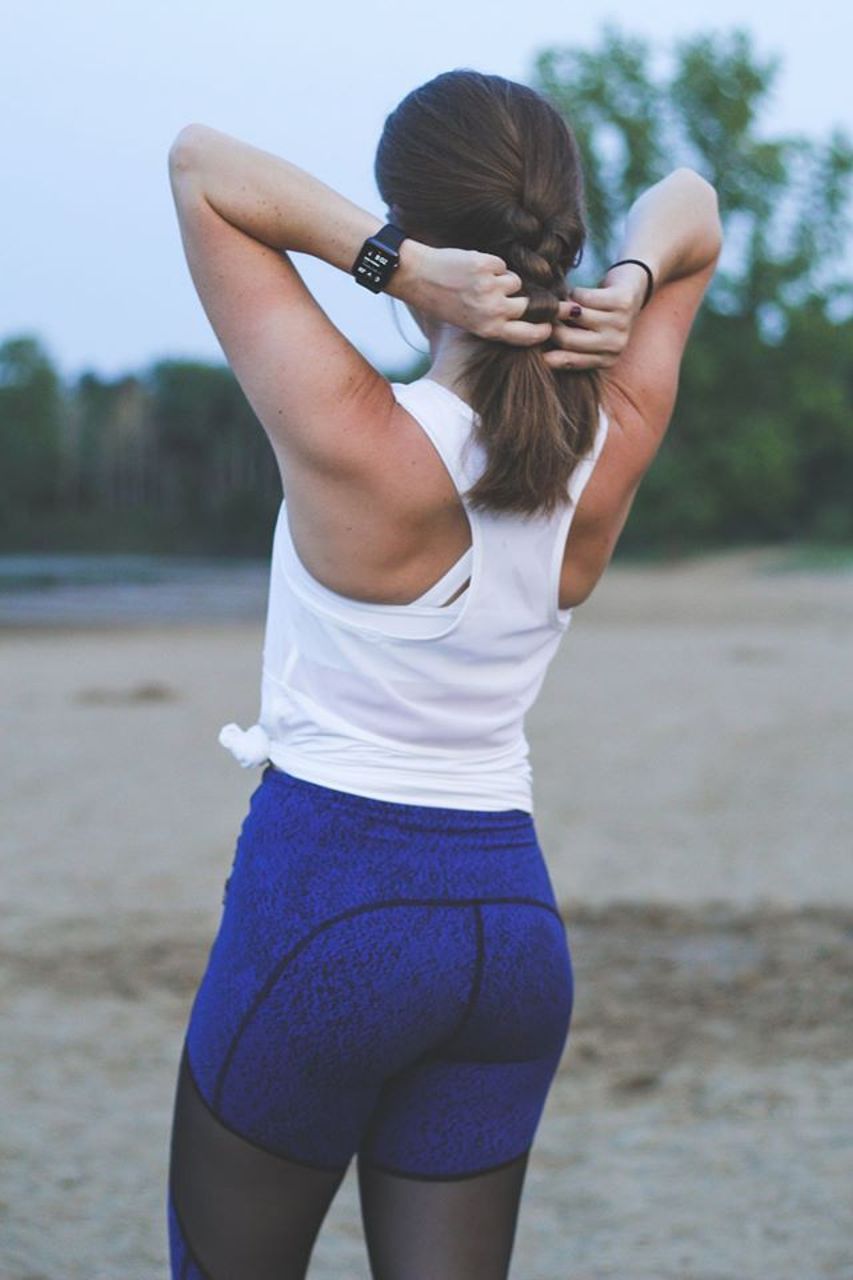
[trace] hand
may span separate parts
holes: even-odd
[[[522,346],[541,344],[550,338],[554,327],[549,323],[531,323],[520,319],[527,307],[528,297],[520,293],[522,286],[521,277],[508,269],[503,259],[496,255],[475,250],[433,247],[408,239],[401,245],[401,261],[388,291],[432,318],[470,332],[480,337]]]
[[[543,359],[554,370],[607,367],[615,363],[627,345],[634,322],[642,306],[646,291],[646,276],[642,269],[631,263],[615,267],[603,277],[602,284],[595,288],[573,287],[568,301],[561,301],[558,320],[553,327],[552,338],[553,348],[543,353]],[[574,316],[571,311],[579,308],[579,314]]]

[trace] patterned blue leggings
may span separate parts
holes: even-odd
[[[352,1158],[356,1156],[371,1274],[384,1280],[440,1275],[445,1280],[496,1280],[507,1275],[527,1157],[568,1035],[574,997],[569,943],[530,813],[517,809],[496,812],[401,804],[310,783],[268,765],[250,800],[225,888],[221,921],[190,1014],[181,1057],[173,1120],[167,1205],[172,1280],[302,1280],[321,1222]]]

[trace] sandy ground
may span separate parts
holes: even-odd
[[[759,549],[668,568],[614,567],[574,619],[529,722],[537,824],[566,922],[575,969],[576,1001],[567,1049],[539,1129],[522,1203],[512,1275],[515,1280],[853,1280],[853,1021],[850,1017],[853,911],[853,574],[772,572],[776,553]],[[0,940],[3,1105],[0,1135],[0,1280],[166,1280],[165,1171],[173,1084],[184,1023],[219,917],[222,887],[257,770],[243,771],[215,740],[221,724],[256,718],[262,625],[255,623],[9,629],[0,633],[2,933]],[[332,1206],[313,1255],[311,1280],[368,1280],[353,1166]]]

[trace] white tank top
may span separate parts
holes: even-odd
[[[548,666],[571,619],[572,609],[559,609],[559,587],[565,543],[577,503],[603,447],[609,422],[602,408],[594,444],[572,473],[567,489],[574,503],[559,505],[551,516],[475,511],[464,501],[473,543],[456,564],[422,596],[408,605],[359,602],[333,591],[312,577],[296,555],[283,499],[274,531],[261,682],[261,710],[256,724],[244,732],[234,723],[223,726],[218,739],[245,768],[268,761],[295,776],[332,788],[397,802],[467,809],[533,811],[531,770],[524,720],[541,687]],[[470,436],[474,409],[442,385],[425,376],[411,384],[391,383],[394,395],[426,431],[462,496],[486,465],[483,448]],[[451,604],[441,604],[470,576],[470,583]]]

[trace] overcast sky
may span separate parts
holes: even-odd
[[[500,0],[436,0],[424,8],[377,0],[366,6],[329,0],[324,5],[212,0],[5,0],[0,23],[0,134],[2,161],[0,230],[0,340],[24,331],[40,334],[66,377],[92,367],[107,376],[138,370],[157,357],[223,358],[194,292],[183,258],[165,165],[169,144],[183,124],[198,120],[289,158],[379,216],[384,212],[371,175],[374,151],[384,118],[408,90],[443,70],[461,66],[529,80],[535,53],[551,44],[596,47],[606,20],[652,41],[665,69],[674,38],[747,24],[759,55],[783,58],[773,102],[760,130],[767,135],[789,130],[823,138],[834,124],[852,127],[849,58],[853,40],[853,8],[838,1],[719,0],[706,11],[667,1],[531,5]],[[372,296],[329,265],[299,254],[294,258],[321,304],[363,353],[380,365],[401,367],[415,357],[394,326],[388,298]],[[400,318],[412,342],[422,342],[407,315]]]

